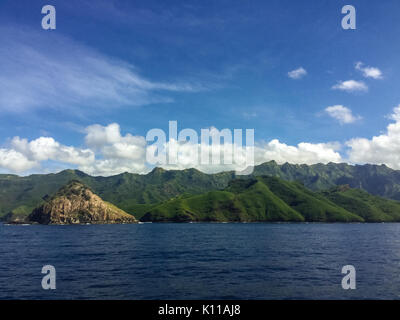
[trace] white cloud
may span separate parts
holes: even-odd
[[[356,69],[362,72],[363,76],[367,78],[380,79],[382,79],[383,78],[381,70],[377,68],[368,66],[367,67],[363,67],[364,64],[361,62],[357,62],[355,66]]]
[[[88,148],[79,148],[64,145],[56,141],[51,137],[42,137],[30,141],[16,137],[11,139],[9,148],[4,148],[0,149],[0,169],[4,169],[10,172],[22,173],[35,167],[39,167],[43,162],[52,161],[63,163],[66,168],[73,166],[91,174],[102,175],[108,175],[117,174],[125,171],[142,173],[148,171],[145,159],[146,142],[144,137],[127,134],[123,137],[120,132],[120,126],[114,123],[107,126],[94,125],[86,128],[86,134],[85,141]]]
[[[113,123],[107,126],[102,126],[97,124],[89,126],[85,130],[86,134],[85,141],[87,145],[95,149],[101,148],[107,145],[113,144],[121,141],[122,137],[120,131],[120,127],[117,123]]]
[[[302,67],[298,67],[300,68],[293,70],[289,72],[288,73],[288,77],[290,77],[292,79],[300,79],[307,75],[307,71]]]
[[[0,167],[1,171],[22,173],[35,168],[39,168],[49,160],[57,162],[56,168],[70,168],[75,167],[90,174],[107,176],[126,172],[145,173],[152,169],[146,161],[146,142],[144,137],[128,134],[122,135],[119,124],[114,123],[106,126],[94,125],[86,127],[85,148],[79,148],[72,146],[66,146],[49,137],[42,137],[30,141],[16,137],[10,140],[9,148],[0,148]],[[340,143],[316,143],[302,142],[296,145],[289,145],[274,139],[268,142],[256,143],[254,150],[254,160],[256,165],[267,161],[274,160],[281,164],[287,162],[297,164],[309,164],[348,161],[352,163],[362,163],[385,164],[396,169],[400,169],[400,105],[395,108],[391,118],[394,122],[388,125],[387,132],[371,139],[361,138],[355,138],[347,141],[347,159],[343,158],[340,153],[341,147]],[[213,164],[205,165],[199,164],[197,157],[202,146],[197,142],[195,143],[178,143],[178,163],[174,165],[162,165],[166,169],[175,169],[196,168],[204,172],[211,173],[229,170],[242,170],[246,157],[246,147],[236,147],[236,157],[232,164]],[[225,147],[229,150],[228,154],[233,154],[233,144],[229,144],[216,147],[206,146],[211,154],[223,154]],[[350,121],[345,116],[343,121]],[[164,146],[169,147],[170,141]]]
[[[315,143],[317,144],[303,142],[298,144],[297,146],[292,146],[282,143],[278,139],[274,139],[269,142],[256,148],[255,156],[256,164],[259,164],[267,161],[274,160],[281,164],[287,162],[295,164],[314,164],[318,163],[341,162],[342,160],[340,153],[336,150],[340,149],[340,144],[336,143]]]
[[[15,111],[21,112],[35,108],[47,109],[52,108],[60,110],[79,110],[79,115],[86,109],[111,108],[127,106],[136,106],[149,104],[157,102],[172,102],[171,98],[162,94],[168,91],[196,91],[206,89],[200,85],[188,83],[168,83],[151,81],[140,75],[134,66],[123,61],[104,55],[81,43],[76,42],[57,33],[27,31],[23,28],[15,29],[0,27],[0,36],[2,43],[0,47],[0,110]]]
[[[325,107],[325,112],[331,117],[337,120],[342,124],[346,124],[353,123],[356,121],[361,119],[361,117],[359,116],[354,116],[351,110],[348,108],[344,106],[340,105],[336,105],[334,106],[330,106],[326,108]]]
[[[144,137],[140,136],[134,136],[128,133],[125,136],[121,135],[120,127],[117,123],[113,123],[107,126],[93,125],[86,128],[86,132],[85,143],[99,156],[94,162],[82,165],[79,169],[91,174],[102,175],[106,176],[123,172],[132,172],[143,173],[148,171],[145,158],[146,152],[146,141]]]
[[[394,120],[396,122],[400,122],[400,105],[398,106],[393,109],[393,112],[390,116],[389,114],[389,119]]]
[[[366,84],[362,81],[350,80],[346,80],[348,81],[341,81],[332,87],[332,89],[337,90],[339,90],[349,92],[364,92],[368,91],[368,88]]]
[[[279,140],[275,139],[267,143],[257,143],[254,149],[254,164],[257,165],[268,161],[273,160],[280,164],[287,162],[295,164],[310,164],[336,162],[341,162],[342,159],[338,151],[340,144],[336,143],[319,143],[315,144],[302,142],[296,146],[292,146],[282,143]],[[246,163],[246,153],[249,149],[245,146],[241,147],[236,147],[234,155],[233,152],[233,144],[222,145],[218,147],[206,145],[204,149],[209,150],[211,155],[221,157],[221,163],[223,160],[223,154],[226,146],[228,152],[228,156],[231,156],[233,160],[231,164],[211,164],[203,164],[199,163],[197,156],[202,148],[201,144],[186,143],[177,145],[178,153],[178,160],[177,164],[171,165],[158,165],[166,169],[178,169],[195,168],[203,172],[210,173],[232,170],[240,171],[246,168],[250,164]]]
[[[133,161],[142,159],[145,155],[146,141],[144,137],[140,136],[134,136],[128,133],[124,136],[121,135],[119,125],[115,123],[105,126],[95,125],[89,126],[86,130],[87,134],[85,138],[86,144],[94,150],[99,151],[102,155],[104,157],[108,159],[122,159],[133,160]]]
[[[26,171],[35,167],[40,167],[41,162],[51,160],[63,163],[69,165],[82,165],[92,163],[95,158],[94,153],[89,149],[82,149],[63,145],[56,141],[50,137],[41,137],[37,139],[29,141],[26,139],[22,139],[19,137],[14,137],[11,141],[9,148],[4,148],[0,149],[0,168],[19,173]]]
[[[80,166],[79,165],[79,169],[89,174],[97,176],[107,176],[116,175],[124,172],[139,173],[147,173],[150,169],[144,165],[142,161],[135,162],[130,160],[118,159],[114,159],[101,159],[97,160],[93,163]]]
[[[130,134],[122,135],[118,124],[114,123],[106,126],[96,124],[86,128],[85,141],[87,148],[79,148],[63,145],[50,137],[42,137],[30,141],[16,137],[12,138],[9,149],[0,149],[0,168],[10,172],[16,172],[21,173],[40,165],[49,160],[64,164],[64,168],[76,167],[83,171],[93,175],[101,175],[105,176],[118,174],[124,172],[146,173],[151,169],[146,160],[146,150],[147,144],[145,138],[141,136],[134,136]],[[202,145],[197,141],[191,143],[177,142],[178,163],[172,165],[168,164],[160,165],[166,169],[175,169],[196,168],[204,172],[211,173],[229,170],[242,170],[250,165],[246,156],[251,147],[235,145],[231,143],[222,144],[218,146],[212,145]],[[301,143],[296,146],[289,146],[275,139],[267,143],[258,143],[254,148],[255,165],[266,161],[275,160],[280,163],[286,162],[311,164],[321,162],[339,162],[341,158],[336,144],[325,144]],[[201,147],[208,151],[211,156],[209,164],[201,164],[199,158]],[[223,156],[226,149],[227,156],[232,159],[231,163],[223,164]],[[212,162],[211,158],[216,156],[221,160],[221,164]],[[215,128],[211,128],[211,137],[218,133]],[[174,141],[165,143],[165,148],[169,148]],[[60,164],[55,167],[60,168]]]
[[[37,161],[30,160],[25,156],[21,153],[15,150],[11,149],[5,149],[1,148],[0,151],[0,168],[2,168],[12,172],[23,172],[27,170],[31,169],[38,165]]]
[[[371,139],[361,138],[356,138],[349,140],[346,144],[350,149],[348,153],[349,162],[358,163],[385,164],[394,169],[400,169],[400,105],[395,107],[391,117],[395,122],[388,125],[386,133],[376,136]]]
[[[127,172],[146,173],[151,169],[146,160],[146,142],[144,137],[128,134],[122,135],[119,124],[114,123],[106,126],[94,125],[86,127],[85,148],[79,148],[72,146],[66,146],[49,137],[42,137],[30,141],[16,137],[10,140],[9,148],[0,148],[0,169],[10,172],[22,173],[33,168],[38,168],[49,160],[56,162],[66,168],[76,167],[90,174],[107,176]],[[338,143],[318,143],[302,142],[296,145],[288,145],[275,139],[268,142],[256,143],[254,149],[255,165],[268,161],[274,160],[281,164],[287,162],[297,164],[309,164],[333,162],[337,163],[347,161],[351,163],[360,163],[385,164],[395,169],[400,169],[400,105],[395,108],[390,118],[394,121],[388,125],[386,132],[370,139],[360,137],[348,140],[345,144],[347,148],[347,158],[343,158],[340,153],[342,146]],[[226,165],[221,164],[200,165],[196,158],[202,146],[198,142],[193,143],[178,143],[178,163],[174,165],[163,165],[167,169],[175,169],[196,168],[204,172],[211,173],[222,171],[243,169],[247,148],[236,148],[237,161]],[[217,148],[206,146],[212,154],[222,154],[226,146],[231,155],[233,151],[233,145],[228,143]],[[337,120],[350,121],[345,107],[333,109],[340,110],[341,114]],[[167,142],[165,146],[168,147],[171,142]],[[60,168],[59,164],[55,167]]]
[[[41,137],[30,142],[26,139],[21,139],[18,137],[14,137],[11,142],[13,149],[22,154],[30,160],[38,162],[42,161],[53,160],[71,164],[81,165],[90,162],[94,162],[94,153],[88,149],[81,149],[69,146],[62,145],[50,137]]]

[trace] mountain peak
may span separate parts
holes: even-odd
[[[43,224],[72,224],[93,223],[97,224],[108,223],[135,223],[136,219],[122,210],[111,204],[102,200],[100,197],[93,193],[91,189],[79,181],[72,180],[56,192],[56,194],[43,204],[32,211],[28,218],[29,221],[36,222]]]
[[[154,174],[159,174],[164,173],[168,170],[166,170],[160,167],[156,167],[149,173]]]
[[[87,176],[88,175],[84,172],[76,169],[66,169],[62,171],[57,174],[65,175],[65,174],[78,176],[81,177]]]

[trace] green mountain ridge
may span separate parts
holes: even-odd
[[[285,181],[275,177],[261,176],[254,178],[233,180],[225,190],[208,192],[204,194],[187,197],[184,196],[169,200],[153,208],[142,217],[141,221],[164,222],[212,221],[219,222],[302,222],[306,221],[315,222],[365,222],[363,218],[339,206],[322,195],[309,190],[299,183]]]
[[[45,199],[53,195],[55,191],[72,180],[79,180],[90,188],[104,200],[139,218],[151,209],[172,198],[193,195],[198,195],[212,191],[221,191],[228,187],[231,180],[238,178],[246,180],[251,179],[255,176],[275,176],[287,181],[298,181],[313,191],[320,191],[329,189],[339,185],[347,184],[353,188],[358,188],[375,195],[400,201],[400,171],[393,170],[384,165],[362,165],[354,166],[346,164],[334,164],[298,165],[288,164],[278,165],[274,160],[255,167],[253,176],[237,176],[232,171],[213,174],[205,174],[195,169],[177,170],[164,170],[160,168],[156,168],[149,173],[143,175],[139,174],[125,173],[108,177],[94,177],[77,170],[66,170],[53,174],[38,174],[22,177],[16,175],[6,174],[0,175],[0,217],[12,214],[27,215],[39,204],[43,203]],[[371,213],[378,214],[376,210]]]
[[[400,221],[400,202],[392,200],[385,199],[378,196],[374,196],[360,189],[353,189],[346,185],[335,187],[329,190],[320,192],[320,194],[333,202],[349,211],[354,213],[361,217],[368,222],[394,222]]]

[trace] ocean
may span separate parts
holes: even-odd
[[[48,226],[34,225],[24,226],[0,225],[0,299],[245,299],[398,299],[400,295],[400,224],[253,223],[194,223],[188,224],[151,224],[109,225]],[[41,283],[44,276],[41,272],[44,265],[53,265],[56,270],[56,290],[43,290]],[[356,290],[343,290],[341,283],[344,276],[341,272],[344,265],[353,265],[356,271]]]

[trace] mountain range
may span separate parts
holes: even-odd
[[[400,200],[400,172],[383,165],[362,165],[334,164],[298,165],[288,164],[278,165],[274,160],[255,167],[252,176],[236,176],[233,171],[211,174],[205,174],[195,169],[179,170],[165,170],[157,167],[146,175],[127,173],[106,177],[94,177],[77,170],[65,170],[55,174],[39,174],[22,177],[8,174],[0,175],[0,216],[11,215],[26,216],[58,190],[72,180],[80,181],[103,199],[138,218],[149,219],[149,216],[157,217],[161,220],[165,220],[162,214],[167,206],[171,208],[188,207],[195,220],[212,220],[207,210],[193,210],[200,204],[213,204],[213,197],[222,221],[228,219],[258,221],[256,206],[260,207],[272,205],[281,209],[279,219],[286,221],[332,221],[335,215],[339,215],[338,221],[392,221],[397,219],[397,201],[388,201],[387,199]],[[288,200],[289,189],[309,198],[324,202],[325,212],[305,212]],[[223,209],[224,205],[232,209],[233,218]],[[272,210],[268,219],[276,220]],[[338,190],[339,185],[349,186]],[[307,214],[316,214],[311,219]],[[183,220],[188,219],[184,213]]]
[[[400,221],[400,202],[372,195],[362,190],[350,188],[348,185],[338,186],[322,192],[313,192],[300,183],[285,181],[279,178],[268,176],[259,176],[249,179],[233,179],[223,191],[212,191],[199,195],[176,197],[153,207],[141,219],[142,221],[163,222],[188,222],[192,221],[225,222],[263,222],[267,221],[286,222],[387,222]]]

